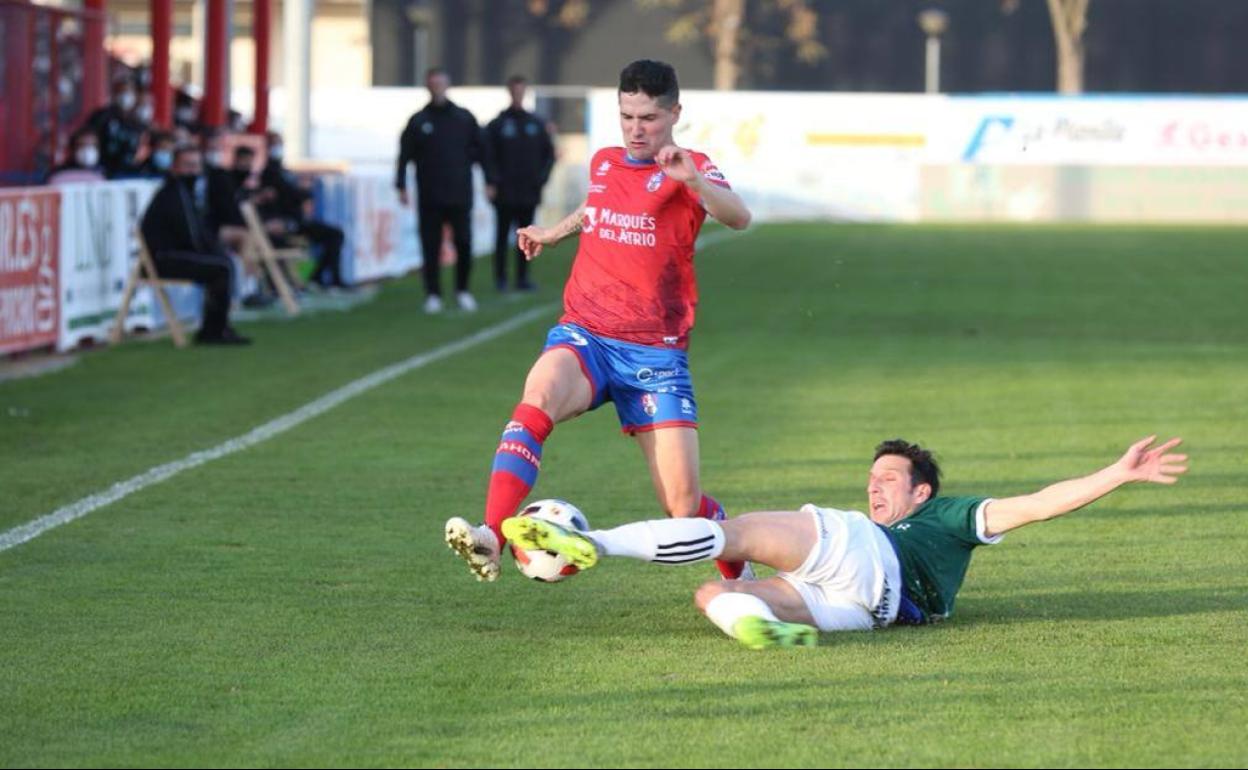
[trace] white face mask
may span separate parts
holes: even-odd
[[[75,158],[79,166],[89,168],[93,168],[98,164],[99,158],[98,148],[94,146],[85,146],[79,148],[75,154]]]
[[[124,111],[129,111],[133,109],[137,100],[135,94],[129,91],[125,91],[118,95],[117,100],[118,106]]]
[[[217,150],[206,152],[205,158],[206,163],[211,166],[218,167],[222,166],[224,159],[224,152]]]
[[[145,104],[138,107],[136,111],[136,115],[139,120],[145,123],[150,123],[154,116],[154,109],[150,104]]]

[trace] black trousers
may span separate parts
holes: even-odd
[[[232,260],[224,254],[200,253],[185,251],[162,251],[153,256],[159,278],[189,280],[202,285],[204,290],[203,318],[199,334],[204,337],[219,337],[228,325],[233,266]]]
[[[468,291],[472,261],[470,219],[471,206],[421,205],[418,210],[419,230],[423,253],[423,276],[427,295],[441,295],[441,268],[439,259],[441,248],[443,224],[448,222],[452,228],[454,244],[457,252],[456,275],[456,292]]]
[[[305,220],[300,223],[298,232],[306,237],[320,249],[311,279],[323,286],[342,286],[341,269],[341,253],[344,240],[344,233],[340,228],[315,220]]]
[[[495,283],[500,289],[505,288],[507,281],[507,258],[509,249],[514,251],[516,263],[516,287],[528,285],[528,263],[523,253],[510,237],[512,224],[517,230],[533,224],[536,206],[530,206],[496,203],[496,246],[494,256],[494,267]]]

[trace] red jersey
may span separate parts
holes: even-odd
[[[623,147],[599,149],[591,161],[588,193],[578,249],[564,293],[564,315],[560,322],[575,323],[597,335],[645,345],[686,349],[698,299],[693,260],[694,244],[706,215],[700,198],[683,183],[667,178],[655,162],[630,162]],[[730,189],[720,172],[705,154],[690,152],[696,168],[712,183]]]

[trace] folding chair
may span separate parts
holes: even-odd
[[[137,238],[139,249],[139,259],[130,272],[124,291],[122,303],[116,315],[110,335],[110,342],[116,344],[120,342],[124,333],[124,327],[131,303],[140,283],[145,283],[150,286],[161,304],[175,346],[181,348],[187,345],[188,339],[165,290],[165,286],[184,285],[193,285],[192,281],[159,278],[154,261],[141,234]]]
[[[275,248],[254,205],[249,200],[239,204],[254,250],[259,253],[253,255],[262,266],[274,285],[285,308],[290,315],[297,315],[300,311],[300,307],[290,284],[280,263],[301,261],[309,257],[307,250],[302,248]]]

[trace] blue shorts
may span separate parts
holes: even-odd
[[[686,351],[653,347],[597,336],[575,324],[565,323],[553,327],[548,334],[544,351],[560,348],[569,350],[577,356],[582,370],[592,389],[590,411],[609,401],[614,401],[622,430],[629,435],[669,427],[697,427],[697,407],[689,371]]]

